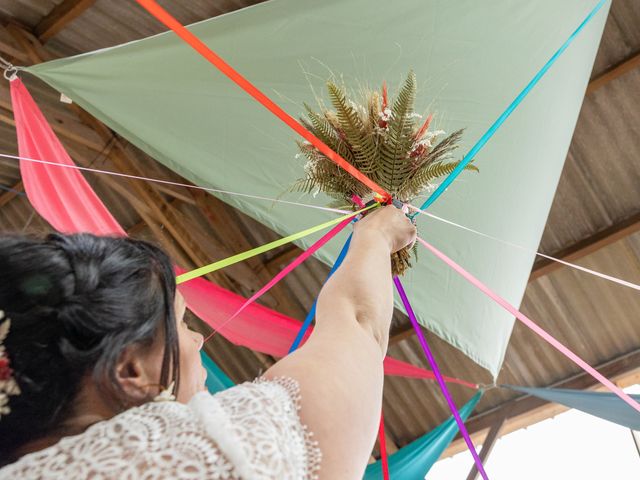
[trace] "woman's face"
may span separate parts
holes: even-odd
[[[186,403],[197,393],[206,389],[205,383],[207,375],[206,371],[201,362],[200,351],[203,345],[203,335],[190,329],[184,320],[186,306],[183,296],[178,292],[176,292],[175,303],[175,309],[180,352],[180,384],[176,397],[178,402]]]

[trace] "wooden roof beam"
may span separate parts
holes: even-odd
[[[44,43],[61,31],[72,21],[94,4],[96,0],[65,0],[52,9],[50,13],[39,22],[34,31],[39,40]]]
[[[393,345],[406,339],[412,336],[414,332],[413,326],[409,323],[404,323],[394,328],[390,331],[389,340],[389,346]]]
[[[640,231],[640,212],[616,224],[578,242],[554,254],[553,256],[562,260],[569,262],[574,262],[579,259],[591,254],[620,240]],[[529,280],[530,282],[556,270],[564,266],[560,263],[545,259],[536,262],[533,267]]]
[[[391,455],[395,453],[399,450],[398,444],[393,435],[389,430],[389,428],[385,428],[385,443],[387,455]],[[370,457],[369,464],[382,459],[381,458],[380,439],[379,434],[374,445],[373,451]]]
[[[4,26],[0,26],[0,52],[9,57],[15,62],[24,63],[29,62],[29,57],[16,42],[12,35],[10,34]]]
[[[491,427],[485,440],[483,441],[482,448],[479,454],[480,461],[484,465],[493,449],[494,446],[506,421],[506,415],[496,420],[496,421]],[[467,477],[467,480],[478,480],[479,472],[475,463],[472,467],[470,472]]]
[[[10,191],[6,191],[0,195],[0,208],[7,204],[17,196],[24,190],[24,186],[22,181],[18,181],[14,186],[12,186]]]
[[[101,153],[104,149],[106,145],[91,140],[79,134],[65,128],[66,127],[61,127],[55,124],[51,124],[52,129],[60,136],[75,143],[86,147],[97,153]],[[3,109],[0,109],[0,122],[11,126],[15,127],[15,122],[13,118],[3,112]]]
[[[293,260],[298,256],[304,252],[301,249],[295,245],[290,245],[278,251],[270,258],[264,262],[260,268],[263,268],[267,270],[277,269],[289,263]]]
[[[586,92],[586,95],[590,94],[614,80],[634,69],[640,67],[640,52],[638,52],[629,58],[621,63],[609,69],[594,79],[589,82]]]

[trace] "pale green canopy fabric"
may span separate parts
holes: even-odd
[[[482,1],[466,0],[321,0],[272,0],[262,4],[196,24],[191,29],[228,62],[293,115],[301,114],[303,101],[314,103],[310,82],[320,94],[330,69],[356,89],[361,84],[377,87],[386,79],[392,90],[412,68],[419,79],[418,111],[436,112],[436,127],[447,131],[467,127],[461,152],[467,151],[593,7],[597,0]],[[35,66],[27,69],[65,94],[156,159],[199,185],[275,197],[302,175],[302,159],[294,159],[296,135],[171,33],[105,50]],[[602,9],[477,158],[480,174],[463,174],[433,207],[432,212],[478,230],[535,249],[539,243],[574,128],[607,13]],[[500,369],[514,320],[423,250],[418,263],[404,282],[421,323],[496,375]],[[521,301],[534,256],[421,217],[419,230],[424,237],[516,305]],[[221,194],[222,199],[284,235],[329,219],[329,213]],[[322,260],[331,264],[342,244],[336,240],[318,253]],[[326,197],[304,197],[305,202],[325,205]],[[307,247],[316,237],[299,242]]]

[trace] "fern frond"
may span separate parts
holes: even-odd
[[[388,126],[388,133],[379,150],[379,158],[378,162],[380,179],[384,188],[395,194],[402,181],[411,170],[408,154],[414,144],[414,122],[410,117],[415,99],[416,89],[416,80],[414,72],[410,72],[391,109],[392,114]]]
[[[300,192],[309,193],[318,186],[317,185],[314,178],[307,177],[296,180],[289,188],[287,192]]]
[[[354,166],[358,164],[353,153],[349,147],[348,143],[341,138],[341,132],[338,125],[334,125],[324,116],[312,110],[309,106],[305,104],[309,121],[302,119],[304,125],[321,140],[334,151]]]
[[[460,161],[446,163],[442,162],[426,165],[416,171],[412,176],[407,179],[400,189],[398,193],[399,198],[411,198],[417,196],[431,180],[450,174],[456,168]],[[465,165],[465,170],[469,170],[479,172],[479,168],[472,164]]]
[[[442,160],[444,156],[449,154],[459,147],[459,142],[465,129],[459,129],[451,134],[445,138],[432,148],[428,155],[431,157],[431,163]]]
[[[381,109],[381,98],[378,92],[374,91],[366,95],[367,109],[367,114],[365,118],[365,128],[367,131],[374,132],[376,129],[380,117]]]
[[[335,109],[340,126],[353,153],[355,162],[354,166],[366,174],[375,172],[375,161],[376,146],[372,135],[368,135],[364,124],[358,112],[349,104],[344,91],[332,82],[328,82],[327,85],[330,99]]]
[[[446,160],[450,156],[453,151],[459,147],[459,143],[464,129],[460,129],[452,133],[430,149],[426,149],[423,154],[414,159],[414,169],[416,169],[432,164]]]

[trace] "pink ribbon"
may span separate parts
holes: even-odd
[[[535,333],[580,367],[608,389],[619,397],[637,411],[640,412],[640,405],[634,400],[580,357],[568,348],[505,300],[447,256],[419,237],[417,240],[425,246],[430,251],[444,262],[469,282],[514,316]]]

